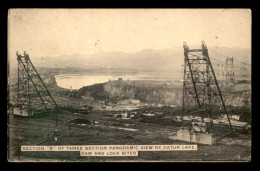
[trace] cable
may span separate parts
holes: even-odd
[[[211,57],[209,58],[217,61],[218,61],[222,63],[226,63],[225,62],[215,58]],[[248,68],[236,66],[238,68],[248,70]],[[200,57],[200,56],[195,55],[190,53],[190,55]]]
[[[209,58],[212,59],[213,59],[222,63],[226,63],[218,59],[211,57]],[[240,67],[236,65],[236,68],[245,69],[243,70],[248,70],[248,68],[244,67]],[[240,62],[240,61],[235,60],[235,62]],[[243,62],[241,62],[241,63],[242,63]]]
[[[208,50],[220,55],[225,57],[229,57],[227,56],[222,54],[209,49]]]
[[[226,56],[220,53],[216,52],[212,50],[209,50],[208,48],[208,50],[220,55],[225,57],[229,57],[227,56]],[[248,65],[250,64],[247,64],[247,63],[236,60],[234,61],[242,63]]]

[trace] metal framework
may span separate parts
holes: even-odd
[[[232,127],[221,92],[208,54],[208,50],[206,45],[204,41],[202,41],[202,49],[189,49],[185,41],[183,45],[184,49],[184,71],[183,94],[183,101],[182,116],[196,112],[200,113],[203,123],[204,121],[204,117],[207,113],[210,119],[211,124],[212,123],[214,112],[218,109],[222,109],[227,116],[230,126],[232,131]]]
[[[225,82],[225,85],[231,85],[235,83],[235,79],[234,68],[234,62],[233,64],[234,60],[233,57],[229,58],[230,57],[227,57],[225,63],[225,69],[224,73],[226,74],[224,74],[225,80],[224,78]]]
[[[56,108],[58,106],[57,105],[46,86],[35,68],[30,59],[28,54],[25,51],[23,56],[17,52],[16,52],[18,63],[18,93],[17,104],[17,108],[22,109],[27,109],[29,114],[35,111],[47,110],[48,111]]]

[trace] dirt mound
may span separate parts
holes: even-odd
[[[71,120],[69,123],[77,125],[82,125],[80,124],[89,125],[92,123],[88,120],[86,119],[73,119],[75,120]]]

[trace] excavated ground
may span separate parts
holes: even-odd
[[[194,144],[192,143],[169,139],[169,136],[176,134],[174,133],[181,127],[168,124],[166,125],[149,121],[143,122],[142,119],[132,119],[128,120],[117,118],[107,116],[108,112],[93,111],[90,115],[85,115],[75,114],[68,112],[60,112],[58,115],[58,126],[57,128],[59,132],[58,142],[55,143],[53,135],[56,128],[55,125],[55,117],[54,113],[36,118],[19,118],[12,115],[10,117],[10,132],[12,132],[10,139],[10,155],[9,160],[16,161],[19,159],[36,161],[40,160],[75,161],[221,161],[232,160],[249,161],[251,158],[251,135],[240,134],[230,135],[223,139],[216,145],[198,145],[198,151],[181,151],[139,152],[138,156],[124,157],[82,157],[79,152],[18,152],[17,147],[21,145],[153,145]],[[77,125],[78,121],[81,123],[88,123],[84,125]]]

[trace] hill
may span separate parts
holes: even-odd
[[[36,68],[59,68],[69,73],[71,68],[88,69],[88,73],[92,74],[98,71],[101,72],[104,70],[104,73],[111,74],[115,72],[123,74],[126,74],[134,71],[138,74],[146,73],[148,72],[156,77],[160,77],[183,78],[183,64],[184,60],[183,49],[181,46],[168,49],[155,50],[153,49],[145,49],[141,51],[133,53],[113,52],[100,52],[95,54],[89,55],[79,54],[65,55],[54,57],[44,57],[36,58],[31,55],[31,60]],[[237,78],[240,77],[251,77],[251,53],[250,49],[233,48],[219,47],[208,47],[210,56],[213,66],[217,73],[223,70],[222,63],[223,65],[227,55],[228,57],[234,57],[235,73]],[[15,76],[17,73],[17,61],[11,61],[11,71]],[[192,48],[200,48],[200,46],[189,47]]]

